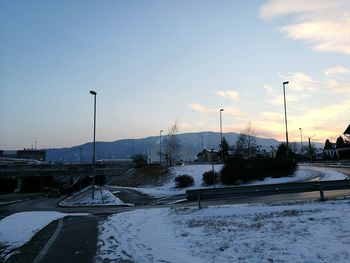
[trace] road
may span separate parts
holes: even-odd
[[[173,203],[177,200],[184,199],[186,195],[179,195],[172,197],[160,199],[150,198],[130,189],[120,188],[119,197],[125,202],[138,204],[133,207],[82,207],[68,208],[58,206],[58,202],[63,199],[50,199],[39,197],[29,200],[0,206],[0,219],[17,212],[32,211],[56,211],[64,213],[87,213],[90,215],[84,216],[68,216],[62,219],[54,221],[35,235],[33,239],[21,248],[18,253],[12,256],[7,262],[63,262],[67,263],[74,262],[93,262],[96,249],[98,232],[97,227],[99,222],[103,220],[110,214],[119,213],[136,209],[165,207],[176,206],[198,206],[198,202]],[[222,200],[205,201],[201,203],[202,206],[213,205],[232,204],[251,203],[263,203],[282,202],[298,200],[320,199],[319,192],[308,192],[304,193],[258,196],[243,196]],[[342,198],[350,195],[350,190],[339,190],[337,191],[326,191],[325,194],[326,199]],[[326,168],[334,170],[338,168]]]

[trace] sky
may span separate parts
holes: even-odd
[[[323,142],[328,138],[334,142],[350,123],[350,1],[330,0],[213,1],[201,0],[158,1],[154,0],[112,1],[77,1],[1,0],[0,5],[0,150],[29,148],[37,142],[37,148],[69,147],[92,141],[93,135],[93,96],[88,92],[94,89],[97,93],[97,107],[96,140],[103,141],[158,136],[161,129],[166,134],[170,126],[177,120],[180,133],[204,131],[220,131],[220,119],[219,110],[223,107],[222,118],[223,132],[241,132],[250,121],[258,136],[285,140],[283,93],[282,82],[287,81],[286,94],[289,140],[300,141],[300,127],[304,142],[309,137],[314,141]]]

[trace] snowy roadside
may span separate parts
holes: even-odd
[[[171,175],[168,179],[163,185],[154,187],[153,186],[136,188],[132,188],[126,187],[140,192],[146,194],[156,197],[163,197],[180,194],[185,194],[186,190],[205,188],[210,188],[211,186],[203,185],[202,176],[204,172],[212,170],[212,165],[187,165],[185,166],[181,166],[170,168]],[[273,178],[269,177],[262,181],[251,182],[244,185],[254,185],[275,184],[292,182],[316,180],[342,180],[348,177],[341,173],[334,171],[327,170],[320,168],[308,166],[302,166],[297,169],[297,171],[291,176],[279,178]],[[190,187],[184,188],[175,188],[174,180],[176,176],[184,174],[188,174],[192,176],[194,180],[194,185]],[[214,165],[214,170],[218,172],[222,169],[222,165]],[[215,186],[220,187],[228,187],[220,183]]]
[[[240,205],[216,206],[199,210],[195,208],[162,208],[130,211],[111,216],[99,224],[99,235],[96,262],[127,260],[134,262],[275,262],[350,262],[350,218],[346,215],[350,214],[350,200],[342,200],[341,201],[280,203],[271,205],[258,204],[252,205]]]
[[[57,212],[51,211],[32,211],[28,212],[15,213],[0,220],[0,261],[7,260],[13,253],[14,255],[16,249],[20,247],[26,243],[36,234],[43,228],[45,227],[53,221],[62,218],[66,216],[83,216],[88,215],[79,213],[71,214]]]

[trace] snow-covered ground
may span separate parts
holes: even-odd
[[[94,199],[92,199],[92,194],[91,187],[87,187],[87,188],[60,202],[61,207],[62,206],[102,206],[119,205],[123,205],[124,203],[112,193],[108,190],[96,187],[94,193]]]
[[[258,204],[252,205],[233,205],[217,207],[210,207],[199,210],[195,208],[162,208],[132,211],[111,216],[99,224],[99,235],[96,262],[114,262],[122,259],[136,262],[270,262],[350,262],[350,200],[315,202],[300,202],[269,205]]]
[[[15,250],[23,245],[27,242],[37,233],[43,228],[49,224],[53,221],[67,216],[76,216],[87,215],[85,214],[69,214],[51,211],[32,211],[28,212],[15,213],[11,215],[4,218],[0,221],[0,261],[8,259],[15,251]]]
[[[171,175],[165,183],[162,186],[152,187],[132,188],[143,193],[157,197],[161,197],[179,194],[184,194],[186,190],[213,187],[209,186],[203,185],[202,176],[204,172],[212,170],[212,165],[186,165],[182,166],[172,167],[170,171]],[[278,178],[266,178],[262,181],[257,181],[246,184],[248,185],[272,184],[294,182],[298,181],[319,180],[338,180],[345,179],[347,175],[337,172],[333,171],[315,167],[307,166],[300,166],[293,176]],[[176,176],[186,174],[187,174],[193,177],[194,181],[194,185],[190,187],[184,188],[175,188],[174,180]],[[222,169],[222,165],[214,165],[214,169],[217,173]],[[217,187],[224,187],[226,186],[218,182]]]

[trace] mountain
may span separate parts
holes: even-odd
[[[127,159],[136,154],[141,154],[146,155],[151,151],[159,150],[159,144],[160,140],[159,136],[154,136],[140,139],[127,139],[110,142],[96,142],[96,160],[107,159]],[[181,146],[180,149],[180,156],[184,161],[194,160],[196,156],[202,149],[202,141],[204,149],[217,149],[220,141],[220,132],[198,132],[196,133],[190,133],[178,134],[177,137]],[[69,148],[47,149],[47,161],[50,161],[66,163],[80,163],[81,158],[83,163],[89,163],[92,159],[92,155],[93,143],[88,143],[76,146]],[[268,148],[277,146],[280,142],[274,139],[261,138],[257,137],[257,145],[262,146],[262,148]],[[239,134],[231,132],[232,133],[223,133],[230,146],[235,144],[235,143]],[[162,135],[162,144],[166,136],[167,135]]]

